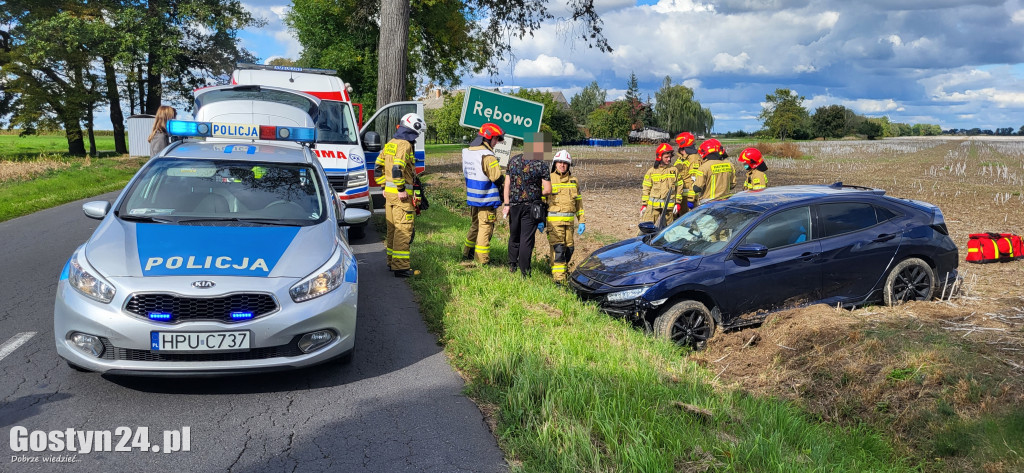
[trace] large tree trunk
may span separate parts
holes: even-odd
[[[136,70],[138,89],[138,96],[139,114],[146,114],[145,102],[146,104],[145,84],[144,75],[143,77],[142,63],[136,65]]]
[[[162,97],[162,76],[158,66],[159,57],[159,53],[151,50],[149,56],[147,63],[147,71],[146,84],[147,92],[145,104],[145,109],[147,114],[155,114],[161,105]]]
[[[125,129],[124,118],[121,106],[119,93],[117,87],[117,81],[116,72],[111,58],[107,57],[102,57],[103,61],[108,100],[110,115],[113,131],[115,150],[118,154],[128,154],[125,137]]]
[[[89,143],[89,156],[97,156],[97,149],[95,141],[94,126],[94,113],[95,105],[91,103],[86,106],[88,111],[86,116],[87,120],[86,126]]]
[[[407,46],[410,22],[410,0],[381,0],[380,19],[380,28],[378,52],[378,71],[377,108],[382,108],[385,104],[405,100],[406,75],[408,58]]]
[[[65,119],[63,123],[68,144],[68,151],[70,155],[77,156],[84,156],[86,153],[83,135],[78,119]]]

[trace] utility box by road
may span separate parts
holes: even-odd
[[[148,138],[155,120],[155,116],[146,114],[131,115],[127,120],[128,142],[130,156],[150,156],[150,145]]]

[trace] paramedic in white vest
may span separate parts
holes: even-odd
[[[474,259],[477,264],[487,264],[489,260],[490,241],[495,227],[497,210],[501,205],[501,189],[503,182],[503,175],[499,162],[493,152],[494,147],[504,139],[504,132],[497,124],[485,123],[480,129],[477,136],[463,152],[462,165],[465,179],[467,202],[469,206],[472,223],[464,245],[462,259],[467,262]]]

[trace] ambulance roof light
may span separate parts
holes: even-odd
[[[318,74],[329,75],[337,75],[337,71],[330,69],[306,68],[290,66],[267,65],[244,63],[236,63],[236,69],[263,70],[268,70],[288,72],[294,72]]]

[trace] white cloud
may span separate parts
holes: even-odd
[[[560,58],[546,55],[547,54],[539,54],[536,60],[522,59],[517,62],[514,69],[514,75],[524,77],[563,77],[586,78],[592,77],[588,72],[577,69],[573,63],[567,61],[563,62]]]
[[[687,79],[682,82],[682,86],[683,85],[691,89],[696,90],[701,87],[702,83],[701,80],[697,79]]]
[[[650,6],[650,9],[660,14],[677,13],[708,12],[714,12],[714,5],[701,3],[690,0],[660,0],[657,4]]]
[[[1022,9],[1014,12],[1011,17],[1011,21],[1016,24],[1024,24],[1024,9]]]

